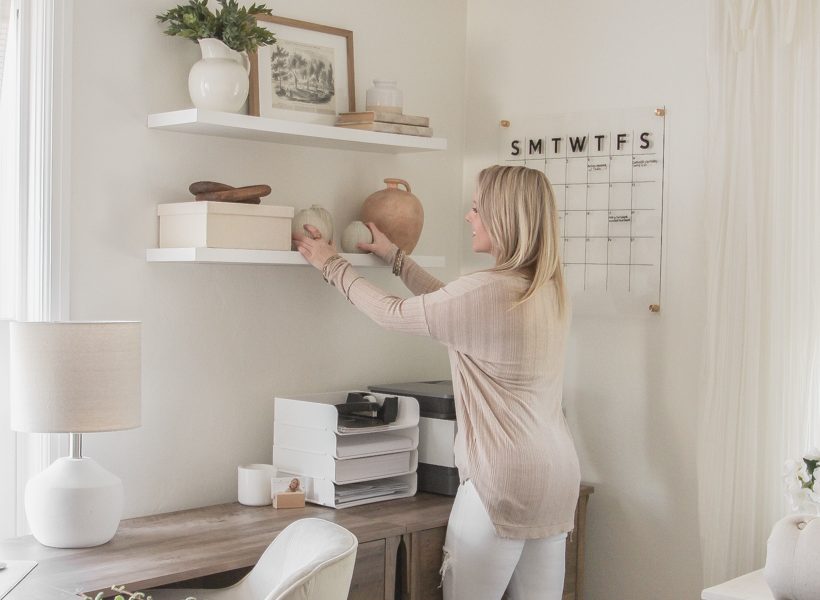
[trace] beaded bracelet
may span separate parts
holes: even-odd
[[[338,260],[342,260],[342,257],[338,254],[334,254],[327,259],[323,265],[322,270],[322,275],[325,282],[330,283],[329,280],[330,271],[332,267]]]
[[[397,276],[400,276],[403,265],[403,262],[405,257],[405,253],[402,249],[398,249],[394,258],[392,269],[392,273]]]

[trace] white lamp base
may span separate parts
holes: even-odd
[[[124,494],[121,480],[88,457],[78,459],[65,457],[58,459],[44,471],[31,479],[25,488],[25,507],[29,525],[35,538],[43,545],[60,548],[80,548],[96,546],[108,542],[115,534],[122,516]]]

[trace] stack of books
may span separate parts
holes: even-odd
[[[431,137],[433,132],[429,125],[429,117],[406,115],[397,113],[374,111],[367,111],[363,112],[351,112],[338,114],[336,125],[342,127],[389,133],[427,137]]]
[[[349,392],[328,393],[275,398],[273,461],[279,476],[299,476],[305,487],[306,501],[336,508],[340,508],[415,495],[417,487],[419,424],[419,405],[415,398],[398,395],[398,411],[395,420],[387,424],[377,423],[372,427],[345,428],[335,405],[345,403]],[[384,402],[385,394],[372,393],[379,403]]]

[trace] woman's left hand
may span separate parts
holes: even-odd
[[[301,253],[310,264],[318,269],[322,269],[327,259],[337,253],[335,246],[331,241],[323,240],[321,234],[318,229],[310,225],[303,225],[308,235],[303,235],[294,234],[293,237],[297,250]]]

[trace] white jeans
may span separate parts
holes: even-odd
[[[448,524],[444,548],[444,562],[442,566],[444,600],[500,600],[507,589],[511,600],[561,600],[564,580],[566,532],[546,538],[525,540],[502,538],[498,536],[472,482],[468,481],[458,489]]]

